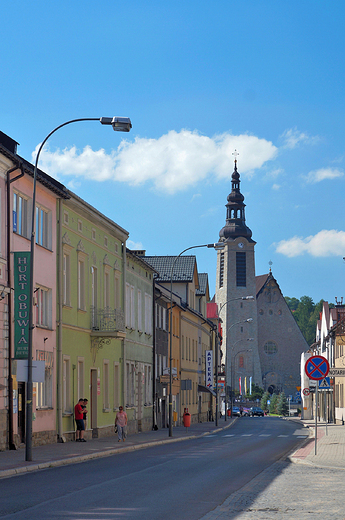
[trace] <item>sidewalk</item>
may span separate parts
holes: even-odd
[[[298,421],[310,429],[310,436],[306,443],[299,449],[289,456],[289,460],[294,463],[306,464],[317,467],[345,469],[345,426],[332,424],[327,424],[323,422],[318,423],[317,432],[317,453],[315,456],[315,421]]]
[[[195,438],[217,432],[229,427],[235,422],[236,418],[225,420],[221,417],[217,429],[214,422],[196,423],[187,429],[182,426],[173,427],[173,437],[169,437],[169,429],[164,429],[129,435],[124,443],[118,443],[117,435],[90,440],[85,443],[73,442],[57,443],[32,448],[32,462],[25,461],[25,448],[12,451],[6,451],[0,452],[0,479],[32,471],[81,462],[92,459],[111,455],[123,452],[147,448],[153,446]]]

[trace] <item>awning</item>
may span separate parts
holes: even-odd
[[[203,385],[198,384],[198,392],[210,393],[215,397],[216,397],[216,393],[211,389]]]

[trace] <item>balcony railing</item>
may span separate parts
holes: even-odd
[[[93,331],[110,332],[125,331],[125,325],[124,312],[121,310],[108,308],[100,309],[91,307],[91,328]]]

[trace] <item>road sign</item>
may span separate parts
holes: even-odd
[[[328,375],[330,377],[345,377],[345,368],[330,368]]]
[[[318,381],[324,379],[328,375],[329,369],[329,364],[327,359],[319,355],[310,357],[305,364],[305,371],[307,375],[310,379],[316,380]]]
[[[324,379],[319,382],[319,389],[328,390],[330,389],[330,377],[325,377]]]
[[[304,396],[309,396],[310,394],[310,389],[308,388],[304,388],[302,392]]]

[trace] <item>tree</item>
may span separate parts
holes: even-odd
[[[288,404],[287,399],[284,392],[283,392],[279,394],[279,395],[277,403],[277,412],[279,415],[286,416],[288,415]]]
[[[270,393],[267,391],[262,395],[260,405],[261,403],[261,407],[264,411],[268,409],[268,407],[267,402],[269,398],[270,400]]]
[[[261,398],[263,394],[263,389],[258,386],[259,385],[253,384],[252,387],[252,394],[249,393],[249,389],[248,387],[247,393],[245,397],[251,400],[254,400],[261,399]]]
[[[271,413],[277,413],[277,412],[278,394],[273,394],[270,400],[269,411]]]
[[[296,298],[285,297],[285,300],[291,311],[300,329],[308,344],[308,346],[315,342],[316,327],[319,316],[322,309],[324,300],[319,300],[321,301],[314,305],[313,299],[307,296],[302,296],[300,300]],[[333,303],[328,305],[330,308],[334,307]]]

